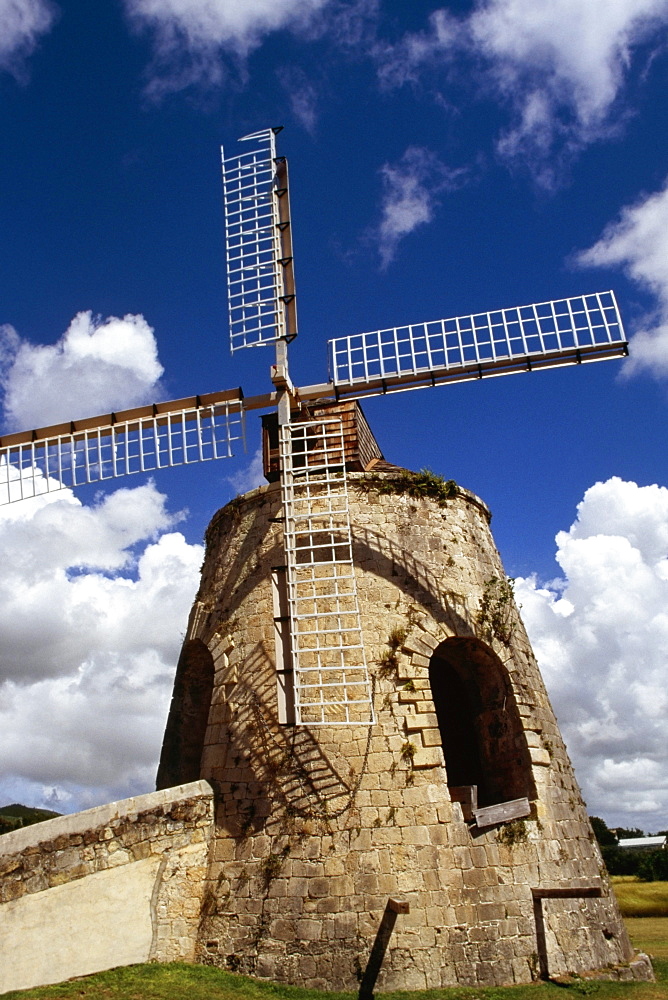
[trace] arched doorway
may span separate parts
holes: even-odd
[[[200,779],[200,764],[208,720],[214,681],[214,665],[212,656],[206,644],[198,638],[184,643],[178,663],[171,705],[164,737],[156,784],[157,789],[168,788]]]
[[[439,645],[432,655],[429,670],[430,681],[444,753],[449,786],[477,786],[477,802],[481,807],[523,798],[535,798],[536,793],[527,743],[507,670],[491,648],[477,638],[451,638]]]

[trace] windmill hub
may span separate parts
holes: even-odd
[[[287,369],[287,365],[283,364],[273,364],[271,367],[271,380],[277,390],[289,392],[293,396],[295,392],[295,387],[291,381]]]

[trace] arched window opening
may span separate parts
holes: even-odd
[[[429,676],[445,759],[448,784],[453,791],[453,797],[462,798],[463,789],[474,787],[473,810],[516,800],[535,798],[536,793],[526,739],[506,668],[488,646],[475,638],[451,638],[437,647],[430,661]]]
[[[156,783],[157,789],[167,788],[197,780],[201,776],[200,763],[205,739],[214,681],[214,663],[211,653],[203,640],[188,640],[184,645],[178,662],[172,700],[165,732]]]

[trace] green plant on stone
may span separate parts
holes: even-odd
[[[398,651],[405,641],[408,635],[408,630],[400,627],[392,629],[387,641],[388,649],[382,653],[378,661],[380,677],[388,677],[396,673],[399,664],[398,655]]]
[[[404,470],[398,475],[393,475],[386,478],[379,474],[367,475],[353,484],[355,488],[363,492],[377,492],[381,494],[405,494],[417,499],[427,498],[436,500],[439,506],[445,507],[448,501],[459,495],[460,489],[454,480],[448,480],[426,468],[422,468],[419,472]]]
[[[248,837],[255,817],[256,807],[252,802],[244,811],[241,815],[242,816],[240,824],[239,836],[242,840]]]
[[[286,858],[289,852],[289,847],[287,844],[279,854],[271,853],[264,859],[260,863],[260,876],[265,890],[268,889],[271,883],[279,874]]]
[[[497,838],[498,842],[509,847],[528,842],[528,833],[525,819],[517,819],[503,825],[497,833]]]
[[[485,583],[482,597],[475,621],[476,632],[480,638],[489,643],[495,639],[506,646],[510,645],[515,629],[514,604],[514,579],[493,577]]]
[[[377,662],[379,667],[378,675],[383,678],[393,675],[396,671],[398,667],[398,658],[395,650],[387,650],[382,653]]]
[[[408,630],[400,627],[392,629],[388,638],[388,645],[390,649],[396,651],[403,645],[408,635]]]

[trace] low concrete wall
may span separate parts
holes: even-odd
[[[117,966],[146,961],[193,960],[213,823],[213,793],[206,781],[197,781],[37,824],[0,836],[0,993],[55,982]]]

